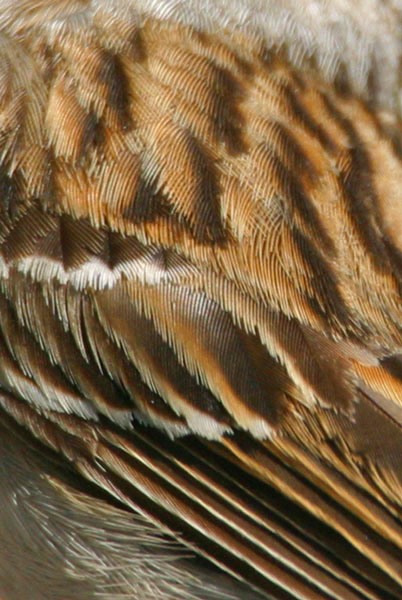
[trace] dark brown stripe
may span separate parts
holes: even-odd
[[[214,54],[206,49],[205,53],[197,55],[203,67],[201,75],[187,66],[185,59],[180,63],[180,67],[208,85],[210,89],[210,97],[212,105],[208,112],[216,141],[224,144],[228,153],[235,156],[247,150],[243,134],[244,130],[244,117],[240,107],[244,94],[244,88],[239,82],[237,77],[228,69],[221,66],[211,58]],[[250,76],[252,71],[252,66],[236,56],[236,61],[241,72]],[[173,53],[166,57],[162,50],[159,54],[159,59],[177,69],[177,63],[172,61],[172,57],[176,58]],[[187,91],[185,85],[177,91],[194,103],[193,94],[187,94],[189,83],[187,83]],[[204,74],[207,69],[209,77],[207,82]],[[197,33],[202,44],[203,34]],[[190,58],[195,58],[193,53]]]
[[[302,125],[305,129],[311,133],[314,138],[318,139],[321,145],[327,152],[332,153],[335,151],[335,145],[333,141],[320,124],[315,121],[309,113],[307,108],[303,103],[301,99],[301,95],[297,95],[294,90],[292,85],[289,84],[283,87],[283,93],[291,111],[293,118]]]
[[[248,334],[240,330],[234,323],[230,315],[211,299],[202,294],[196,294],[187,289],[182,288],[181,294],[175,297],[179,318],[190,324],[203,348],[215,360],[227,383],[237,396],[234,402],[241,402],[250,412],[267,420],[270,425],[274,426],[281,422],[285,408],[283,396],[280,383],[272,377],[272,369],[278,379],[282,373],[280,368],[270,356],[257,335]]]
[[[108,241],[108,265],[112,270],[123,263],[127,263],[131,261],[135,261],[145,257],[150,251],[149,247],[142,244],[139,240],[132,236],[124,236],[118,233],[109,230],[107,231]]]
[[[382,234],[383,238],[382,240],[386,251],[390,261],[392,270],[394,272],[396,285],[398,286],[400,296],[402,297],[402,251],[396,246],[394,244],[390,238],[389,234],[385,230]],[[402,331],[402,324],[393,323],[395,327]]]
[[[33,204],[12,228],[9,235],[2,244],[2,251],[7,261],[17,260],[34,254],[38,243],[49,234],[57,228],[57,218],[49,214],[44,212],[34,204]]]
[[[165,420],[167,424],[185,424],[184,419],[178,416],[160,396],[151,390],[143,381],[137,369],[100,325],[94,313],[91,301],[87,297],[83,303],[81,316],[82,322],[81,326],[83,339],[89,361],[95,364],[100,363],[104,377],[109,377],[119,391],[122,402],[121,408],[131,408],[136,411],[143,413],[142,402],[148,403],[153,415]]]
[[[122,216],[126,219],[136,224],[144,222],[151,222],[155,220],[160,216],[164,214],[168,215],[171,210],[167,199],[159,192],[156,177],[150,178],[146,177],[141,173],[136,189],[131,202],[129,203],[128,208],[124,209]]]
[[[100,324],[106,320],[114,329],[115,335],[128,343],[133,353],[133,360],[135,364],[135,348],[146,354],[147,365],[157,376],[166,381],[177,394],[191,407],[213,418],[219,423],[232,424],[233,421],[219,400],[216,399],[208,389],[198,383],[195,378],[180,363],[173,348],[165,341],[156,329],[153,321],[138,312],[126,296],[105,292],[97,297]],[[119,319],[112,318],[117,311]],[[140,363],[136,368],[141,371]]]
[[[194,204],[191,210],[192,214],[183,215],[179,208],[178,212],[179,216],[184,216],[195,238],[201,243],[223,243],[226,239],[226,235],[224,225],[221,219],[220,211],[219,196],[220,192],[218,183],[219,179],[216,170],[215,161],[208,156],[207,149],[189,131],[185,131],[185,145],[192,164],[193,175],[197,180],[197,188],[195,191]]]
[[[346,361],[330,352],[325,344],[325,334],[309,334],[307,328],[301,326],[295,319],[291,320],[278,313],[272,313],[270,320],[271,333],[277,338],[278,345],[284,349],[290,357],[290,362],[294,364],[301,375],[312,388],[323,404],[344,412],[348,414],[353,406],[355,395],[352,379],[348,372]]]
[[[22,184],[22,175],[18,169],[10,176],[5,166],[1,164],[0,169],[0,231],[0,240],[8,233],[10,224],[21,214],[21,210],[26,204],[27,199],[25,196]]]
[[[66,270],[72,270],[77,269],[92,258],[97,257],[101,258],[101,255],[105,248],[107,240],[106,232],[91,226],[87,219],[75,219],[64,213],[60,218],[60,236],[63,259],[63,265]]]
[[[312,283],[314,287],[314,296],[308,296],[307,298],[313,311],[321,317],[325,328],[332,327],[336,330],[339,329],[339,325],[348,326],[350,322],[350,316],[347,308],[338,289],[336,276],[329,263],[314,245],[314,241],[310,241],[297,227],[293,227],[291,231],[293,240],[305,262],[312,271]],[[321,302],[321,306],[317,305],[317,300]]]
[[[352,142],[352,147],[349,151],[349,155],[351,160],[351,168],[348,172],[340,174],[340,180],[344,190],[345,198],[348,202],[349,211],[352,216],[361,240],[365,248],[369,253],[377,267],[383,270],[388,270],[390,266],[387,253],[382,239],[377,212],[377,199],[373,184],[372,175],[372,170],[368,155],[363,148],[361,140],[356,136]]]
[[[304,175],[308,174],[312,181],[316,180],[317,172],[314,165],[310,160],[308,156],[304,151],[302,147],[295,138],[288,127],[277,121],[272,121],[269,125],[270,132],[268,133],[269,143],[274,142],[274,146],[280,157],[292,174],[296,173]],[[282,157],[286,157],[284,161]]]
[[[80,149],[78,155],[77,163],[82,162],[90,148],[100,148],[103,146],[105,139],[105,134],[102,123],[97,117],[94,112],[90,111],[82,125],[83,132],[82,133]]]
[[[381,366],[385,369],[395,378],[402,383],[402,354],[396,354],[383,358],[381,361]]]
[[[115,110],[120,122],[120,127],[124,130],[128,130],[132,128],[133,124],[129,108],[130,106],[130,85],[121,60],[117,55],[104,50],[102,64],[99,74],[99,79],[107,85],[108,89],[108,104]]]
[[[239,107],[243,94],[243,89],[234,76],[229,70],[214,65],[216,76],[213,91],[217,98],[217,111],[215,111],[215,119],[213,123],[216,134],[218,140],[224,143],[228,152],[235,156],[246,151],[246,147],[243,136],[244,126],[244,117]]]
[[[340,174],[340,181],[343,187],[345,199],[362,243],[378,269],[389,270],[390,266],[389,255],[383,241],[384,233],[382,229],[378,211],[378,201],[373,180],[373,171],[370,158],[364,147],[364,143],[360,138],[351,120],[343,115],[326,95],[322,95],[323,100],[329,115],[344,132],[348,138],[350,147],[349,154],[351,166],[349,170]]]
[[[289,221],[293,221],[291,214],[292,209],[296,211],[308,231],[315,242],[319,241],[327,253],[332,253],[334,250],[334,244],[322,224],[314,204],[310,201],[308,193],[305,193],[302,184],[292,171],[288,169],[279,156],[268,144],[264,143],[258,147],[265,153],[266,162],[277,187],[277,192],[281,195],[285,202],[286,207],[285,212]],[[288,211],[288,202],[292,206]]]

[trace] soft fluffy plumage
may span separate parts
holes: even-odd
[[[356,3],[239,2],[234,3],[26,1],[1,3],[0,12],[0,537],[0,595],[5,600],[120,598],[189,599],[380,600],[402,598],[402,494],[401,127],[399,119],[400,2],[371,3],[363,20]]]

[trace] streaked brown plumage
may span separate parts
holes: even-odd
[[[201,32],[192,27],[150,17],[141,21],[129,3],[122,12],[105,3],[67,2],[25,2],[3,24],[0,49],[0,501],[0,596],[7,600],[118,598],[207,598],[380,600],[402,598],[402,359],[401,126],[397,114],[359,95],[344,79],[328,83],[314,64],[293,65],[279,48],[268,49],[263,39],[237,30]]]

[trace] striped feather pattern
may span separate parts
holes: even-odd
[[[280,600],[395,600],[402,597],[402,315],[401,304],[402,240],[400,230],[401,126],[397,119],[342,87],[327,83],[313,66],[294,68],[279,48],[268,50],[263,40],[237,32],[201,33],[193,28],[151,18],[140,23],[133,8],[112,16],[100,3],[60,2],[60,14],[50,14],[47,23],[28,18],[1,32],[0,89],[0,430],[26,440],[27,452],[58,465],[42,475],[56,489],[70,489],[63,473],[69,473],[80,494],[112,511],[133,512],[238,581],[238,588],[223,576],[220,591],[187,589],[184,579],[154,588],[153,598],[274,598]],[[136,598],[135,575],[123,570],[109,593]],[[164,556],[161,541],[154,554]],[[87,590],[85,598],[102,597]],[[78,501],[69,493],[72,510]]]

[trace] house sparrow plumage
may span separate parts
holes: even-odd
[[[24,0],[0,4],[0,595],[2,600],[179,599],[381,600],[402,598],[402,322],[401,295],[402,254],[400,80],[402,6],[397,2],[233,2]]]

